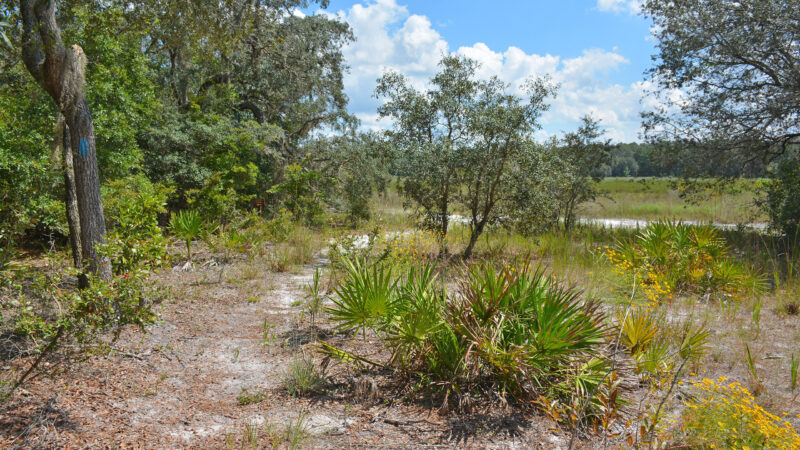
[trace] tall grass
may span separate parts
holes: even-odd
[[[599,197],[595,202],[585,204],[580,212],[581,216],[592,218],[631,218],[652,220],[666,218],[700,221],[730,223],[761,222],[767,219],[754,205],[757,180],[740,180],[725,189],[709,189],[704,196],[694,198],[691,202],[686,200],[675,187],[676,180],[665,178],[607,178],[600,183],[599,189],[607,195]]]

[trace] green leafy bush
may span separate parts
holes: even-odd
[[[800,235],[800,159],[787,159],[779,164],[771,174],[771,179],[765,187],[765,197],[762,203],[762,208],[768,213],[772,226],[790,238],[797,239]]]
[[[278,243],[286,241],[290,236],[294,226],[291,213],[286,208],[281,208],[274,217],[265,223],[267,238],[272,241]]]
[[[333,298],[335,305],[328,310],[339,329],[376,334],[392,356],[386,364],[406,373],[416,373],[432,382],[430,386],[444,386],[462,393],[469,386],[493,385],[519,398],[533,398],[572,377],[568,368],[577,367],[595,356],[605,339],[602,314],[594,303],[583,301],[578,291],[561,287],[556,281],[539,270],[531,270],[528,264],[518,264],[498,269],[489,263],[473,267],[462,277],[456,295],[448,295],[432,264],[412,266],[400,277],[384,266],[347,261],[346,274]],[[329,356],[356,364],[380,364],[322,343],[322,351]]]
[[[234,166],[222,171],[216,172],[204,181],[201,188],[187,191],[188,205],[200,215],[205,221],[220,225],[223,229],[237,217],[237,211],[243,209],[252,196],[243,192],[254,186],[258,175],[258,168],[251,163],[244,166]]]
[[[127,261],[124,272],[107,282],[89,274],[87,288],[79,290],[71,288],[72,270],[61,270],[52,266],[41,268],[25,268],[0,272],[0,333],[14,337],[21,358],[6,361],[16,369],[4,373],[0,381],[0,401],[8,399],[30,376],[57,372],[62,365],[99,351],[107,351],[109,341],[100,337],[112,331],[114,339],[125,325],[145,326],[154,323],[156,317],[151,305],[164,294],[147,281],[151,273],[149,260],[134,258]],[[124,254],[118,246],[129,243],[113,239],[98,248],[99,254],[108,256]],[[135,248],[133,253],[139,253],[142,248]],[[49,361],[45,366],[41,361]]]
[[[285,180],[269,189],[268,193],[277,195],[283,206],[292,213],[295,219],[309,225],[316,225],[320,223],[323,210],[323,205],[327,198],[326,190],[336,179],[326,177],[320,172],[307,169],[299,164],[290,164],[286,169],[284,174]]]
[[[460,293],[450,305],[448,322],[460,336],[464,336],[477,355],[504,386],[520,393],[553,383],[554,378],[560,378],[562,369],[593,356],[604,339],[603,316],[596,303],[582,301],[579,291],[562,287],[540,270],[531,271],[528,265],[509,267],[498,270],[487,264],[471,269],[467,278],[461,281]]]
[[[34,228],[59,231],[64,235],[66,230],[66,218],[63,211],[63,203],[56,201],[59,197],[57,188],[62,178],[56,170],[52,170],[53,164],[50,147],[56,114],[54,106],[21,64],[5,67],[0,76],[0,130],[0,270],[10,260],[13,249],[23,234],[28,230]]]
[[[108,244],[106,251],[111,260],[115,273],[125,273],[142,266],[156,267],[166,262],[166,240],[158,223],[159,215],[166,213],[165,204],[172,190],[159,184],[153,184],[144,175],[136,175],[108,183],[102,189],[107,227],[109,231],[106,237]]]
[[[182,210],[172,215],[170,222],[171,229],[176,236],[184,240],[187,251],[187,259],[191,260],[191,246],[192,240],[200,237],[204,230],[204,221],[194,210]]]
[[[353,261],[345,260],[345,267],[348,273],[347,281],[341,284],[337,290],[334,302],[336,306],[329,311],[338,328],[346,330],[364,331],[368,328],[379,330],[388,326],[385,321],[393,316],[397,281],[392,274],[390,269],[375,265],[370,268],[357,260]]]
[[[737,300],[762,292],[765,288],[763,277],[753,269],[749,268],[729,254],[727,244],[711,224],[695,226],[673,221],[658,221],[650,223],[632,239],[619,241],[611,248],[606,249],[606,255],[619,273],[637,276],[647,299],[655,303],[665,297],[671,298],[674,293],[696,293],[720,300],[732,299]]]

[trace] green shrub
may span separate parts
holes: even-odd
[[[170,221],[170,225],[173,233],[178,237],[184,240],[187,251],[187,259],[191,260],[191,246],[192,240],[201,236],[204,231],[204,221],[195,211],[191,210],[184,211],[182,210],[172,215]]]
[[[253,196],[241,192],[254,185],[258,175],[258,169],[254,164],[250,163],[244,166],[234,166],[222,171],[216,172],[205,180],[201,188],[187,191],[187,200],[189,207],[196,211],[205,221],[221,226],[223,229],[237,218],[237,212],[243,209],[247,203]]]
[[[97,351],[108,350],[108,340],[99,338],[105,333],[112,332],[116,335],[127,325],[145,326],[154,323],[156,316],[151,306],[163,293],[148,283],[150,264],[146,259],[134,259],[127,262],[126,271],[107,282],[89,274],[87,288],[80,290],[71,289],[69,279],[74,275],[71,271],[45,270],[26,268],[0,273],[0,313],[4,319],[0,323],[0,334],[16,336],[21,347],[26,349],[26,355],[36,355],[31,359],[8,361],[9,365],[19,365],[11,374],[20,377],[13,380],[0,379],[0,403],[26,382],[26,375],[58,373],[62,364],[68,364],[75,359],[83,359]],[[111,240],[97,249],[101,255],[120,255],[124,252],[116,246],[129,244],[116,240]],[[137,255],[143,248],[128,249]],[[46,365],[38,365],[43,360],[51,361]],[[25,365],[32,369],[25,371]]]
[[[392,355],[387,364],[405,373],[416,373],[432,381],[431,386],[444,386],[463,392],[470,386],[479,386],[487,380],[517,397],[530,399],[570,377],[568,368],[576,367],[596,355],[605,338],[602,315],[595,304],[582,301],[578,291],[565,288],[539,270],[531,270],[526,263],[498,269],[489,264],[472,267],[462,278],[456,295],[449,296],[439,279],[435,267],[431,264],[412,266],[399,278],[385,267],[346,260],[347,272],[333,298],[335,305],[328,310],[339,329],[375,333]],[[322,350],[329,356],[357,364],[378,364],[358,355],[348,353],[323,343]]]
[[[673,368],[684,359],[696,362],[707,352],[708,329],[703,326],[694,326],[689,322],[681,324],[671,323],[661,314],[648,307],[631,307],[617,312],[614,323],[614,335],[620,336],[619,343],[632,357],[635,363],[635,371],[650,380],[654,381],[670,374]]]
[[[265,225],[266,237],[273,242],[278,243],[288,240],[294,227],[291,214],[286,208],[281,208],[274,217],[267,221]]]
[[[606,250],[606,255],[618,273],[638,277],[641,292],[652,302],[657,302],[664,298],[672,298],[673,293],[691,293],[703,295],[722,301],[737,300],[762,292],[766,287],[762,276],[730,255],[725,241],[711,224],[695,226],[673,221],[658,221],[650,223],[632,239],[618,241],[613,247]]]
[[[579,291],[561,287],[551,278],[545,276],[541,270],[531,271],[527,264],[517,267],[508,267],[498,271],[491,265],[487,264],[471,269],[467,278],[461,282],[460,295],[455,297],[449,310],[448,323],[473,346],[473,351],[502,383],[506,387],[517,393],[523,393],[535,386],[543,386],[553,383],[563,369],[595,355],[604,339],[603,316],[596,303],[582,302]]]
[[[5,64],[0,75],[0,152],[0,271],[11,258],[13,248],[26,231],[33,229],[47,233],[54,230],[66,236],[67,230],[63,204],[59,199],[63,198],[63,173],[57,170],[50,146],[53,138],[53,127],[57,113],[54,103],[29,75],[22,64]],[[7,55],[12,54],[4,48],[2,52]]]
[[[166,262],[166,241],[158,224],[158,217],[166,212],[164,205],[171,189],[158,184],[152,184],[143,174],[111,182],[102,188],[106,221],[109,230],[106,239],[109,244],[106,250],[116,273],[125,273],[143,265],[156,267]]]
[[[328,310],[339,329],[365,332],[367,328],[379,330],[384,328],[389,324],[385,323],[392,318],[396,304],[396,289],[397,281],[392,274],[390,269],[376,265],[369,267],[364,263],[357,260],[353,261],[345,260],[344,264],[347,271],[347,279],[335,290],[334,307]]]
[[[800,159],[787,159],[779,164],[771,174],[771,180],[766,184],[764,198],[761,203],[762,208],[769,214],[772,227],[780,231],[789,238],[796,239],[800,236]]]
[[[290,211],[296,221],[300,221],[307,225],[320,225],[323,211],[323,205],[327,198],[326,192],[335,179],[325,177],[322,173],[305,168],[299,164],[291,164],[286,169],[284,174],[285,180],[269,189],[270,194],[276,195],[286,209]]]
[[[163,210],[163,206],[168,190],[160,186],[150,184],[144,177],[131,177],[110,183],[102,189],[107,205],[109,228],[105,243],[97,246],[98,255],[110,258],[116,276],[107,282],[89,274],[86,289],[72,289],[70,279],[76,275],[73,269],[64,270],[51,264],[43,268],[24,267],[14,270],[0,271],[0,334],[16,334],[34,360],[18,361],[33,368],[46,358],[52,360],[47,369],[40,365],[37,370],[58,371],[60,363],[69,363],[71,355],[82,358],[99,349],[107,349],[107,340],[99,338],[102,334],[111,331],[118,333],[127,325],[145,326],[154,322],[156,316],[151,306],[164,293],[149,283],[148,279],[154,269],[164,263],[166,258],[165,240],[158,225],[158,216]],[[1,394],[10,394],[26,381],[24,376],[5,384],[7,390]]]

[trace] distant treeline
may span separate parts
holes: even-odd
[[[630,176],[647,177],[678,177],[692,172],[693,167],[687,167],[682,163],[683,159],[670,158],[651,144],[628,143],[616,144],[612,149],[610,162],[598,168],[598,175],[618,177]],[[747,167],[745,174],[741,174],[742,167],[719,167],[715,169],[716,175],[744,176],[750,178],[762,177],[766,175],[766,165],[759,166]]]

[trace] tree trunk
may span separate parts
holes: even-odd
[[[62,115],[59,120],[59,133],[58,140],[60,144],[62,156],[62,168],[64,173],[65,193],[65,203],[68,226],[69,226],[69,239],[75,268],[81,269],[83,260],[80,233],[80,226],[73,162],[73,155],[71,149],[70,135],[69,130]]]
[[[68,112],[66,116],[70,133],[71,147],[77,149],[77,155],[73,162],[74,166],[77,203],[80,220],[80,238],[83,257],[88,260],[90,271],[97,274],[103,279],[107,280],[111,278],[111,268],[109,258],[102,258],[97,254],[96,245],[104,243],[106,231],[96,156],[94,131],[87,100],[83,98],[77,107]]]
[[[485,221],[481,220],[478,224],[476,224],[475,228],[471,229],[470,239],[468,244],[464,251],[463,255],[463,259],[467,260],[471,257],[474,247],[478,239],[482,233],[485,225]]]
[[[87,269],[106,281],[112,277],[109,259],[98,256],[96,246],[105,242],[105,226],[96,156],[94,130],[89,107],[85,94],[86,65],[87,59],[81,47],[77,45],[65,48],[61,39],[61,31],[56,22],[55,0],[20,0],[20,10],[23,26],[22,56],[28,70],[40,85],[56,102],[64,117],[69,130],[71,148],[78,154],[73,160],[76,196],[80,226],[81,256],[88,261]]]
[[[445,198],[442,209],[440,212],[441,220],[440,231],[439,229],[440,234],[437,238],[441,239],[440,245],[443,256],[448,256],[447,240],[446,242],[449,225],[448,202],[446,198]]]
[[[565,234],[569,232],[572,228],[573,223],[574,219],[573,215],[574,213],[574,201],[575,203],[574,197],[570,197],[566,209],[564,224],[564,228]]]

